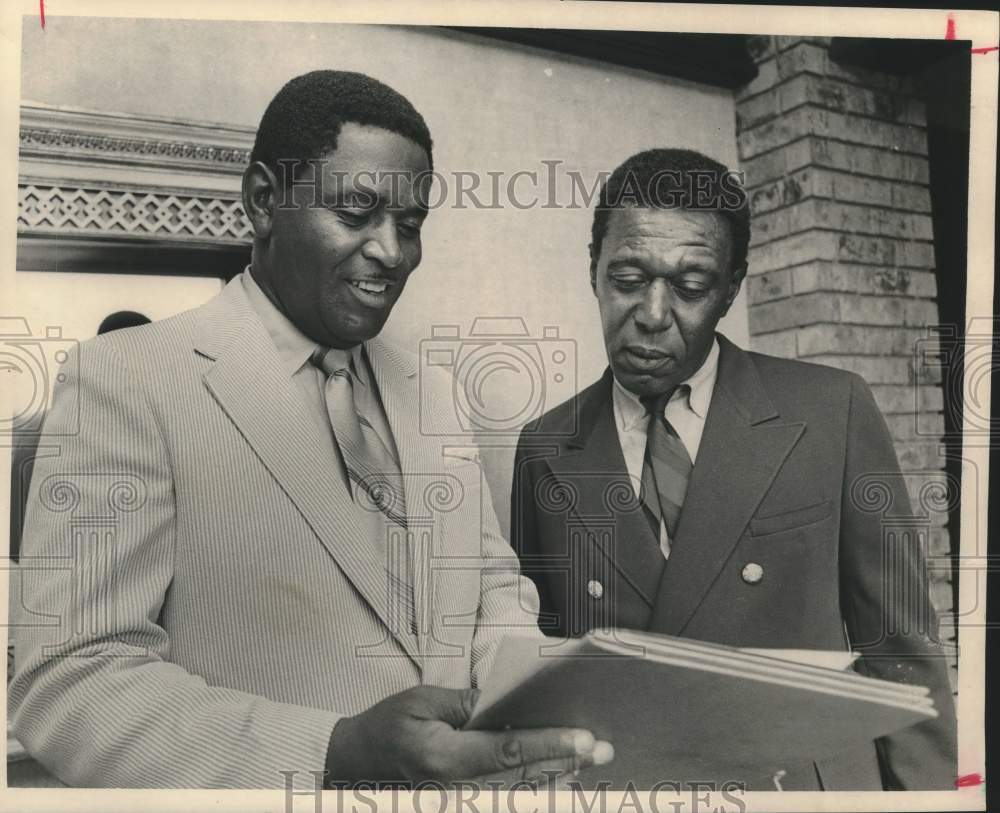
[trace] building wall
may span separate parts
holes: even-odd
[[[108,274],[84,274],[49,272],[21,272],[15,275],[16,292],[20,313],[35,330],[43,330],[48,325],[58,325],[66,337],[93,336],[104,316],[119,311],[136,311],[155,321],[200,304],[222,289],[221,280],[202,278]],[[72,304],[72,309],[58,307],[63,302]],[[53,318],[53,311],[58,311],[58,319]]]
[[[912,501],[911,533],[928,550],[931,599],[942,618],[941,638],[949,647],[955,644],[948,521],[945,466],[941,439],[944,432],[941,372],[928,331],[939,321],[928,167],[925,106],[908,78],[840,66],[831,57],[827,38],[755,37],[750,41],[760,75],[736,94],[737,138],[753,213],[748,289],[750,346],[755,350],[851,370],[866,378],[889,426]],[[886,534],[900,530],[886,519]]]

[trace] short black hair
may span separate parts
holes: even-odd
[[[750,237],[749,205],[740,175],[704,154],[688,149],[662,148],[643,151],[632,156],[615,169],[602,185],[593,219],[591,253],[595,262],[599,255],[612,210],[629,206],[649,208],[678,208],[718,212],[729,224],[732,241],[732,268],[741,271],[745,269]]]
[[[347,122],[382,128],[411,139],[426,151],[429,164],[433,168],[431,135],[423,118],[407,98],[382,82],[362,73],[330,70],[317,70],[293,78],[282,87],[268,105],[261,120],[250,157],[251,163],[261,161],[278,174],[280,160],[305,161],[322,157],[335,150],[342,125]]]
[[[150,319],[141,313],[126,310],[124,311],[117,311],[110,314],[103,319],[98,328],[97,335],[102,335],[106,333],[121,329],[139,326],[150,323]]]

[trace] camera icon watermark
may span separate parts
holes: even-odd
[[[517,436],[522,430],[544,434],[550,431],[537,421],[548,410],[575,397],[577,389],[577,356],[575,339],[560,338],[558,326],[544,326],[541,336],[531,336],[523,318],[480,317],[474,319],[467,335],[463,337],[458,325],[434,325],[431,337],[420,341],[420,430],[423,435],[472,435]],[[435,368],[447,371],[452,379],[452,420],[441,420],[441,410],[449,408],[437,402],[435,388],[427,385]],[[551,434],[573,434],[576,430],[574,409],[573,421],[563,422]]]
[[[79,342],[63,337],[60,326],[47,326],[42,336],[33,334],[26,319],[19,317],[0,317],[0,371],[3,375],[2,389],[4,393],[5,408],[0,415],[0,434],[11,434],[15,432],[40,433],[43,419],[49,404],[53,387],[66,381],[71,371],[66,365],[78,365],[78,358],[74,350]],[[61,433],[74,434],[79,428],[78,411],[74,409],[75,420],[63,425]]]

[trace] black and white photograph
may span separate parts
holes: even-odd
[[[16,810],[526,810],[543,811],[986,810],[988,530],[996,337],[995,224],[999,16],[998,12],[554,1],[455,4],[77,3],[16,3],[2,15],[4,231],[0,297],[0,487],[6,511],[7,764],[0,808]]]

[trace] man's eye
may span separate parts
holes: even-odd
[[[709,289],[687,285],[674,285],[675,289],[680,296],[685,299],[697,299],[702,298],[708,294]]]
[[[630,290],[638,287],[645,283],[645,278],[637,275],[631,275],[627,276],[613,276],[612,281],[615,286],[626,290]]]
[[[369,220],[373,210],[337,208],[334,211],[343,222],[350,226],[361,226],[366,224]]]
[[[414,239],[420,236],[421,230],[421,224],[405,222],[401,222],[397,224],[397,231],[404,237],[408,239]]]

